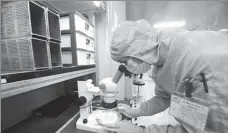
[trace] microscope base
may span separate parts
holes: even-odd
[[[80,117],[76,123],[76,128],[82,130],[93,132],[106,133],[103,129],[103,127],[98,124],[96,120],[96,117],[100,115],[101,114],[103,110],[98,110],[94,111],[90,114],[88,115],[87,119],[87,123],[84,124],[83,121],[84,118],[82,118]]]
[[[104,133],[108,132],[103,130],[104,127],[99,125],[96,120],[96,118],[101,119],[102,122],[103,120],[103,123],[113,123],[120,122],[122,119],[123,118],[121,114],[118,112],[114,110],[96,110],[94,111],[86,117],[87,121],[83,123],[83,121],[85,117],[83,118],[80,117],[78,121],[77,120],[76,125],[77,129],[78,129],[94,132]]]

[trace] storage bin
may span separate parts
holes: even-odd
[[[65,17],[61,17],[60,20],[60,30],[70,30],[70,25],[69,16],[63,16]]]
[[[48,27],[49,35],[49,39],[53,41],[57,41],[60,42],[61,40],[60,24],[60,18],[58,14],[56,14],[53,12],[49,10],[47,11],[48,15],[48,20],[49,24]]]
[[[77,64],[78,66],[83,65],[89,65],[90,63],[90,56],[87,51],[79,50],[77,50]],[[73,64],[72,59],[72,52],[70,51],[62,51],[62,56],[63,64],[65,64],[70,65],[68,64]]]
[[[94,41],[93,39],[82,34],[78,32],[76,32],[76,44],[78,49],[81,49],[90,51],[94,51]],[[69,34],[62,34],[61,37],[61,47],[66,47],[70,48],[71,46],[71,38]]]
[[[45,12],[44,7],[41,6],[33,2],[29,1],[21,1],[17,2],[9,2],[8,4],[4,5],[1,11],[2,16],[2,20],[1,27],[3,27],[2,32],[2,38],[5,39],[13,38],[18,37],[35,36],[45,38],[47,38],[47,27],[46,22],[47,20],[45,16]]]
[[[76,31],[82,32],[83,33],[93,38],[94,38],[94,27],[85,19],[87,18],[84,18],[81,14],[77,13],[75,15],[75,25]]]
[[[62,64],[61,53],[62,55],[60,43],[49,41],[50,53],[51,57],[51,61],[52,67],[62,67],[63,65]]]
[[[92,47],[94,47],[94,40],[89,37],[86,36],[78,32],[76,32],[76,39],[77,47],[78,49],[82,49],[92,51],[94,51]]]
[[[2,62],[1,64],[3,73],[10,72],[22,71],[37,70],[35,69],[49,68],[51,67],[48,58],[50,58],[50,54],[49,56],[48,51],[47,41],[30,37],[22,37],[24,38],[5,39],[1,41],[1,56]]]

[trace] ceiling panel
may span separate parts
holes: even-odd
[[[57,10],[61,12],[61,13],[65,13],[78,11],[91,10],[95,10],[96,8],[96,7],[93,3],[92,1],[78,1],[73,0],[69,1],[46,1],[46,3],[47,3]]]

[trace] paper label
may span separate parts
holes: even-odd
[[[202,130],[200,131],[204,131],[206,124],[208,113],[208,107],[201,105],[201,104],[190,101],[179,96],[173,95],[172,95],[171,99],[171,103],[170,107],[169,114],[191,125],[196,128]]]

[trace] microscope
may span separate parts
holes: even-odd
[[[123,120],[124,116],[118,112],[116,110],[119,104],[116,98],[118,94],[117,86],[120,80],[123,75],[131,78],[132,76],[134,77],[138,76],[129,72],[124,65],[119,65],[118,69],[113,78],[106,78],[101,80],[98,87],[96,87],[92,85],[92,81],[90,80],[85,84],[86,88],[85,90],[81,91],[79,91],[80,109],[80,117],[76,123],[76,127],[79,129],[88,131],[97,132],[104,132],[102,126],[98,124],[96,120],[99,119],[103,120],[103,121],[108,123],[115,122]],[[139,83],[137,82],[137,84],[141,84]]]

